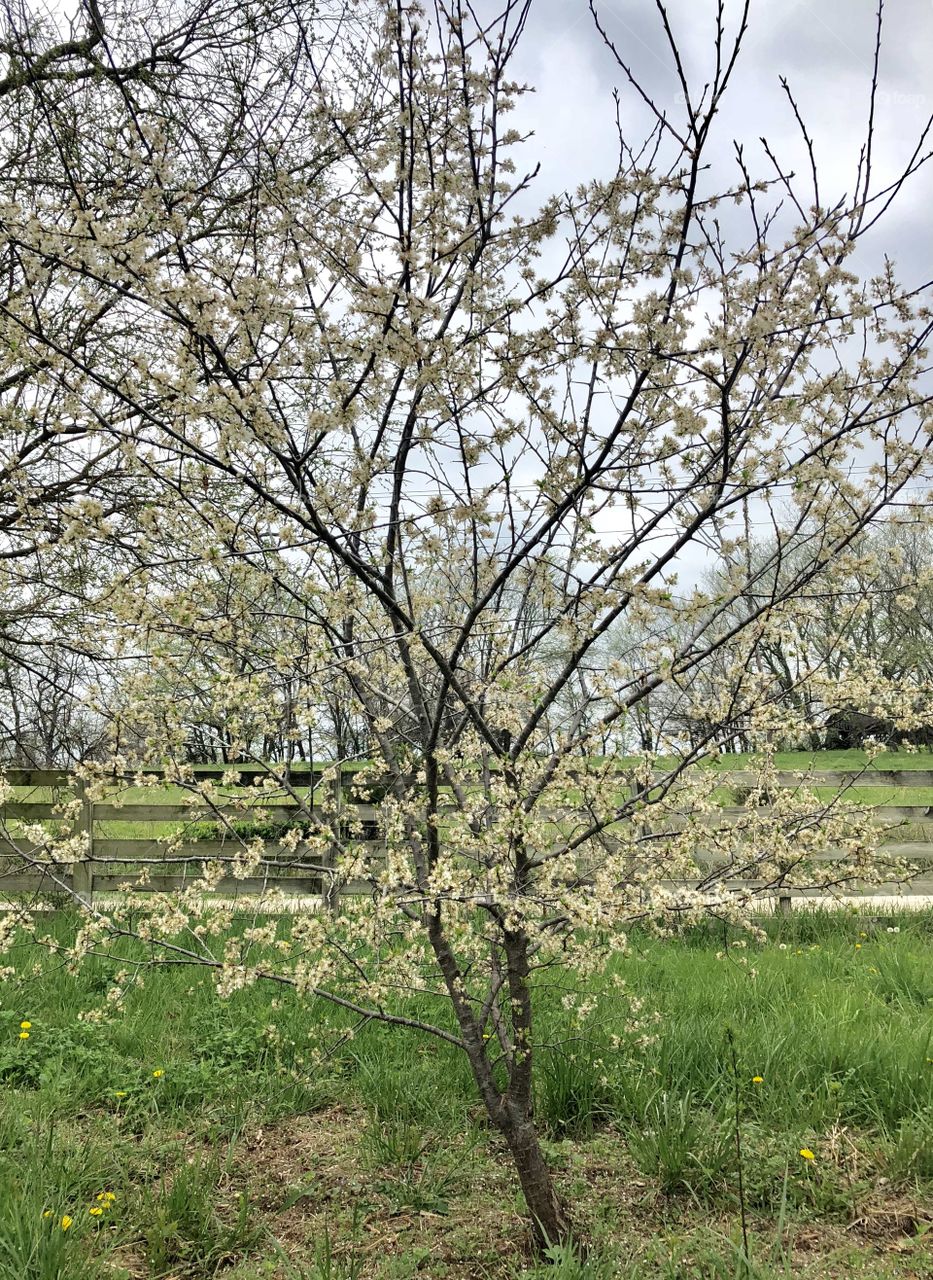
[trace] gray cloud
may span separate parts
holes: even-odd
[[[825,202],[852,191],[867,120],[873,57],[876,0],[769,0],[752,6],[749,29],[735,77],[716,123],[710,153],[718,186],[733,178],[733,139],[743,142],[754,171],[764,174],[769,169],[758,138],[764,134],[784,164],[802,174],[809,168],[800,133],[780,85],[780,75],[787,77],[816,145]],[[542,161],[543,181],[548,188],[568,186],[612,170],[616,145],[611,90],[617,85],[622,94],[624,127],[631,140],[643,134],[651,119],[601,39],[584,0],[534,0],[517,70],[539,90],[520,104],[520,122],[537,133],[528,153]],[[907,160],[933,108],[933,83],[927,66],[933,49],[933,3],[929,0],[887,0],[877,102],[874,168],[876,189],[894,178]],[[653,0],[601,0],[598,8],[605,30],[659,106],[675,116],[681,111],[679,83]],[[933,275],[927,211],[933,202],[933,168],[916,176],[884,224],[865,246],[862,265],[876,264],[885,252],[897,258],[905,279],[917,284]],[[691,84],[700,89],[712,72],[715,0],[670,0],[669,13]],[[742,6],[726,1],[726,29],[734,33]]]

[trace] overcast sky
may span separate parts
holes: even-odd
[[[737,179],[733,143],[742,142],[753,178],[774,175],[760,140],[763,134],[783,165],[798,172],[803,197],[809,197],[809,163],[800,131],[779,79],[786,76],[815,145],[824,206],[853,193],[860,150],[867,132],[878,0],[753,0],[742,54],[714,130],[708,157],[716,170],[709,178],[710,189],[725,189]],[[536,134],[526,149],[526,163],[542,161],[541,184],[553,191],[612,173],[617,152],[612,90],[621,90],[623,127],[629,144],[642,140],[652,122],[597,30],[586,0],[533,0],[527,30],[513,71],[537,90],[519,102],[518,123]],[[903,171],[933,111],[933,0],[886,0],[876,108],[872,190],[879,190]],[[654,0],[599,0],[597,11],[607,35],[659,107],[675,120],[682,119],[681,89]],[[885,254],[895,259],[902,282],[917,287],[933,278],[933,163],[914,177],[853,262],[863,274],[878,268]],[[717,0],[669,0],[667,9],[690,83],[700,89],[712,74]],[[682,583],[701,576],[711,565],[709,553],[694,545],[677,561]],[[725,0],[726,30],[734,35],[742,7],[740,0]],[[753,527],[770,525],[764,513],[753,510]],[[903,496],[924,501],[923,488]]]
[[[733,140],[743,141],[754,172],[769,172],[759,139],[764,134],[782,159],[802,173],[806,166],[800,135],[778,78],[786,75],[814,139],[826,195],[851,192],[868,114],[877,2],[868,0],[753,0],[743,56],[718,121],[711,156],[721,161],[727,182],[733,178]],[[532,0],[529,23],[516,68],[538,91],[520,104],[521,123],[535,128],[536,138],[529,148],[541,161],[548,186],[559,187],[610,171],[616,149],[611,92],[617,85],[623,93],[623,121],[633,140],[644,132],[646,117],[598,33],[586,0]],[[933,108],[933,0],[888,0],[884,13],[884,41],[880,68],[875,159],[876,182],[893,177],[912,152]],[[659,105],[677,117],[680,90],[654,0],[600,0],[598,10],[603,27]],[[870,252],[892,254],[902,266],[902,278],[918,284],[933,278],[933,165],[900,198]],[[709,78],[715,31],[716,0],[670,0],[668,10],[690,80],[700,86]],[[727,30],[734,31],[742,9],[739,0],[725,0]]]

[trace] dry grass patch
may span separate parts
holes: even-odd
[[[393,1260],[406,1259],[420,1273],[469,1280],[511,1276],[528,1255],[528,1233],[507,1164],[485,1155],[483,1137],[428,1137],[414,1160],[378,1165],[367,1140],[373,1124],[362,1109],[337,1107],[256,1130],[243,1138],[236,1154],[237,1171],[248,1187],[251,1201],[262,1215],[272,1237],[291,1260],[305,1265],[327,1238],[336,1257],[355,1255],[365,1259],[362,1276],[390,1275]],[[451,1196],[449,1213],[444,1203],[445,1192]]]

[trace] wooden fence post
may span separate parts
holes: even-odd
[[[81,800],[81,808],[75,826],[75,834],[85,836],[85,853],[83,858],[72,865],[72,885],[74,893],[87,905],[91,905],[93,894],[94,866],[93,861],[94,830],[93,825],[93,803],[88,795],[86,782],[82,779],[77,779],[75,786],[76,798]]]
[[[332,913],[338,913],[340,900],[340,889],[337,879],[337,861],[341,836],[341,822],[343,810],[343,789],[342,764],[337,762],[332,791],[334,815],[333,819],[334,841],[331,846],[329,860],[331,872],[330,878],[323,886],[322,901],[325,908]]]

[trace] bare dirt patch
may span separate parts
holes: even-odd
[[[363,1111],[338,1107],[254,1131],[243,1140],[237,1153],[237,1167],[248,1183],[252,1202],[265,1215],[270,1231],[287,1255],[297,1261],[308,1258],[328,1237],[335,1256],[355,1254],[369,1260],[363,1274],[373,1274],[386,1257],[408,1255],[413,1268],[426,1275],[461,1280],[493,1280],[510,1275],[527,1255],[528,1238],[509,1170],[470,1140],[448,1139],[424,1150],[420,1159],[403,1166],[374,1166],[360,1146],[367,1119]],[[449,1213],[442,1194],[432,1194],[435,1186],[451,1197]]]

